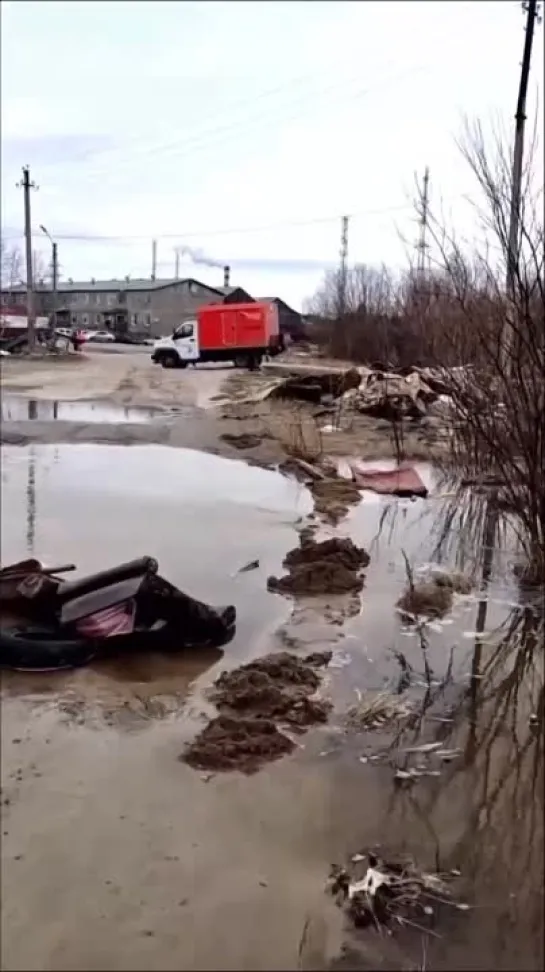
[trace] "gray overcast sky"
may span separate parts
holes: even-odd
[[[462,233],[473,233],[471,211],[462,198],[474,185],[454,141],[464,113],[504,124],[511,134],[522,52],[524,17],[520,3],[507,0],[440,2],[265,2],[144,2],[69,2],[2,0],[2,225],[9,236],[22,230],[22,194],[14,187],[26,162],[40,188],[33,196],[33,225],[45,224],[53,235],[118,236],[116,241],[59,240],[62,276],[76,278],[150,275],[152,237],[158,237],[159,276],[174,275],[174,246],[188,246],[218,262],[233,264],[232,280],[257,296],[278,294],[297,306],[314,290],[324,270],[338,259],[341,213],[351,213],[350,261],[401,265],[404,257],[400,236],[417,237],[410,203],[416,173],[431,168],[432,200],[441,200]],[[542,96],[543,26],[537,28],[529,100],[530,121]],[[193,264],[185,254],[179,270],[214,284],[222,281],[220,269]],[[37,239],[36,246],[48,254],[47,244]]]

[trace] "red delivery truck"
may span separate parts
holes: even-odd
[[[265,302],[226,304],[214,304],[200,308],[195,319],[187,320],[177,326],[170,337],[160,339],[155,343],[152,354],[152,361],[166,368],[185,367],[189,364],[210,361],[231,361],[238,367],[254,368],[259,366],[263,356],[277,354],[284,346],[279,330],[278,311],[275,303]]]

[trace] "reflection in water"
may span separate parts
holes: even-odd
[[[2,421],[64,421],[91,423],[147,423],[165,416],[163,410],[136,408],[92,401],[55,401],[32,399],[28,400],[14,395],[3,395],[0,403]]]
[[[27,495],[27,521],[26,544],[28,553],[34,555],[36,524],[36,455],[34,447],[30,445],[28,455],[28,462],[27,485],[26,493]]]
[[[419,741],[441,743],[441,750],[457,754],[456,758],[443,762],[433,754],[415,756],[439,773],[435,779],[420,779],[410,787],[389,787],[379,800],[380,834],[382,845],[408,851],[423,867],[444,873],[459,872],[460,898],[471,906],[460,915],[437,915],[437,938],[432,937],[426,942],[427,969],[543,969],[544,807],[544,696],[543,663],[544,618],[528,607],[514,610],[495,646],[476,640],[470,686],[460,690],[453,706],[447,709],[441,704],[442,686],[427,692],[418,715],[399,732],[390,750],[393,764],[402,767],[410,757],[399,754]],[[405,930],[390,947],[405,950],[405,962],[421,962],[421,944]]]

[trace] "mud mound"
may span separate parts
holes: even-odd
[[[332,653],[314,654],[303,661],[284,651],[276,655],[271,655],[230,672],[223,673],[215,682],[214,701],[220,711],[241,712],[279,721],[300,728],[327,721],[331,705],[322,700],[308,698],[318,689],[320,680],[313,667],[328,664]]]
[[[289,552],[284,561],[284,566],[289,567],[289,573],[280,578],[272,577],[268,579],[268,590],[284,594],[314,596],[347,593],[361,591],[364,581],[360,571],[369,564],[369,557],[366,551],[354,545],[350,539],[334,538],[321,542],[305,539],[299,547]]]
[[[260,445],[265,438],[271,438],[268,433],[264,432],[260,434],[244,433],[239,434],[225,433],[220,436],[221,440],[239,450],[248,450],[256,448]]]
[[[296,745],[289,738],[280,732],[273,721],[262,718],[236,718],[225,715],[220,715],[209,723],[186,749],[181,759],[194,769],[216,772],[221,771],[238,770],[248,774],[256,772],[264,762],[273,761],[292,751]]]
[[[320,679],[315,669],[327,665],[332,657],[330,652],[314,653],[301,660],[286,651],[257,660],[232,671],[223,672],[215,682],[212,697],[220,713],[196,738],[186,749],[181,758],[194,768],[218,771],[237,769],[247,773],[254,772],[264,763],[278,758],[294,749],[294,743],[278,729],[279,722],[301,732],[310,725],[326,722],[331,706],[330,702],[312,697],[319,685]]]
[[[354,483],[344,479],[325,479],[314,481],[309,487],[314,499],[315,511],[321,515],[324,519],[335,525],[346,515],[352,505],[361,502],[361,492]]]
[[[441,618],[451,609],[453,601],[453,588],[433,581],[409,587],[399,599],[397,605],[406,620],[411,621],[418,617],[432,618]]]
[[[308,538],[304,538],[301,546],[290,551],[285,557],[284,566],[289,567],[294,567],[304,564],[313,563],[334,558],[336,562],[342,564],[347,570],[358,570],[369,565],[369,554],[362,548],[358,548],[349,538],[333,538],[318,542]]]

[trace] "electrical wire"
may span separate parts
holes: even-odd
[[[174,233],[158,233],[148,232],[144,234],[83,234],[55,233],[55,239],[76,242],[117,242],[144,241],[152,239],[161,240],[182,240],[194,238],[211,238],[220,236],[249,234],[273,231],[277,229],[305,227],[314,225],[341,222],[341,213],[337,215],[290,221],[283,221],[257,226],[232,228],[228,229],[192,231],[186,232],[182,230]],[[351,219],[364,218],[369,218],[395,212],[407,211],[413,209],[411,205],[405,204],[379,209],[362,211],[342,214],[349,215]],[[21,232],[11,233],[9,231],[2,235],[2,239],[22,239],[25,235]],[[33,231],[32,236],[36,238],[42,238],[43,234],[37,231]]]
[[[266,113],[250,119],[246,118],[234,124],[230,124],[210,131],[207,136],[194,139],[178,139],[168,145],[150,148],[117,163],[114,168],[92,170],[85,175],[86,182],[92,183],[107,176],[123,175],[127,168],[141,160],[154,158],[159,152],[161,159],[177,160],[178,161],[189,158],[205,150],[214,150],[227,143],[231,137],[236,136],[251,122],[259,126],[264,125],[269,126],[276,120],[284,122],[291,121],[301,116],[301,109],[286,115],[282,114],[277,118]],[[430,68],[423,65],[412,65],[403,70],[385,78],[378,82],[369,84],[348,95],[343,93],[339,98],[329,100],[328,106],[332,107],[340,101],[349,103],[391,83],[403,80],[410,75],[424,72]],[[319,97],[347,84],[346,79],[339,84],[330,86],[318,93]],[[310,99],[306,98],[299,106],[304,108]],[[78,173],[74,172],[71,178],[78,179]],[[63,181],[64,186],[68,180],[68,175]],[[352,78],[350,84],[356,79]],[[321,103],[320,110],[324,107]],[[315,99],[315,94],[311,100]]]

